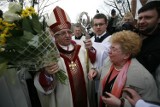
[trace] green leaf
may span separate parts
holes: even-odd
[[[33,46],[37,44],[33,44],[31,45],[28,43],[31,43],[35,42],[34,39],[37,35],[34,35],[30,32],[24,31],[23,36],[19,36],[15,37],[12,36],[7,38],[7,43],[6,50],[2,53],[0,53],[0,55],[7,59],[11,61],[15,60],[16,57],[16,61],[21,60],[21,58],[27,58],[31,57],[30,55],[34,56],[33,57],[37,56],[35,55],[37,54],[34,54],[32,55],[32,52],[34,51],[34,53],[36,52],[39,53],[41,52],[39,50],[35,51],[36,47],[37,49],[38,43],[37,46]],[[37,43],[39,40],[39,38],[37,38]],[[18,56],[18,60],[17,58]]]
[[[10,34],[11,33],[13,37],[22,36],[23,36],[23,30],[19,30],[13,29],[14,30],[10,30]]]
[[[43,28],[42,27],[42,23],[40,23],[38,15],[34,14],[32,16],[32,24],[33,28],[36,32],[40,34],[42,32]]]
[[[29,18],[29,17],[26,18],[23,18],[22,23],[23,30],[30,32],[33,34],[35,34],[37,33],[33,30],[31,22],[32,24],[32,22]]]
[[[34,35],[30,32],[24,31],[24,36],[21,37],[21,40],[26,42],[26,43],[32,39],[35,35]]]
[[[0,63],[3,63],[5,59],[6,60],[11,61],[18,55],[18,53],[12,50],[6,49],[5,51],[0,53]]]
[[[33,37],[32,33],[24,31],[24,35],[19,37],[16,37],[12,36],[7,38],[7,47],[13,49],[11,48],[16,49],[20,48],[21,49],[20,47],[26,47],[27,46],[27,42],[31,40]]]

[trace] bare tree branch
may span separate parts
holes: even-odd
[[[41,2],[41,3],[39,7],[41,10],[42,6],[44,6],[50,1],[48,0],[44,2]]]
[[[115,1],[114,0],[114,4],[119,13],[122,18],[123,16],[120,9],[118,7]]]
[[[47,5],[48,2],[49,2],[49,0],[47,2],[45,2],[45,4],[42,3],[40,7],[40,9],[39,9],[40,15],[42,15],[44,11],[45,8],[61,0],[58,0],[54,2]],[[43,5],[44,5],[44,6]],[[42,6],[43,6],[43,7]],[[41,12],[40,11],[41,11]]]
[[[109,13],[104,7],[101,7],[108,15]]]
[[[124,1],[122,4],[124,14],[125,12],[126,14],[126,9],[124,7]]]
[[[46,2],[42,2],[40,6],[39,5],[39,10],[38,10],[40,13],[40,15],[42,15],[44,11],[45,7],[49,7],[45,5],[50,1],[48,0]],[[40,11],[41,11],[42,12],[40,12]]]
[[[131,9],[129,1],[127,0],[128,7],[130,12],[131,12]]]
[[[105,5],[111,6],[111,7],[116,8],[113,4],[112,6],[113,3],[113,1],[111,1],[107,0],[111,3],[108,3],[104,1]]]
[[[121,13],[127,13],[125,12],[129,11],[131,12],[131,8],[129,0],[125,1],[127,0],[121,1],[123,2],[118,2],[118,4],[116,0],[107,0],[103,2],[105,3],[104,4],[113,8],[117,9],[117,11],[118,11],[120,16],[123,17],[123,14]],[[121,5],[121,7],[117,6],[120,5]],[[121,9],[120,10],[120,8],[121,8]]]

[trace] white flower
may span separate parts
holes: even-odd
[[[9,11],[6,11],[3,15],[4,21],[12,23],[12,22],[20,20],[20,16],[17,14],[13,13]]]
[[[14,2],[10,2],[9,5],[8,9],[9,7],[9,11],[13,12],[14,13],[21,12],[22,10],[22,6],[19,4]]]

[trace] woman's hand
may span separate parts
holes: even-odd
[[[58,72],[59,68],[58,64],[57,63],[53,63],[45,67],[45,70],[47,74],[53,74],[57,72]]]
[[[98,74],[96,70],[95,69],[91,69],[88,74],[88,78],[91,80],[93,80],[97,75]]]
[[[116,97],[110,93],[105,92],[106,93],[106,96],[102,96],[102,99],[105,104],[109,106],[112,106],[112,107],[120,107],[121,101],[119,98]],[[107,96],[107,97],[106,97]]]

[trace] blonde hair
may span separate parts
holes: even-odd
[[[142,41],[138,34],[134,32],[125,30],[123,31],[122,31],[115,33],[111,36],[110,41],[112,43],[116,43],[120,44],[122,51],[122,52],[126,53],[130,53],[131,55],[131,57],[135,57],[138,53],[139,52],[141,47]]]
[[[123,18],[123,21],[125,21],[125,19],[128,19],[133,22],[134,20],[134,18],[131,12],[127,12],[127,14],[126,12]]]

